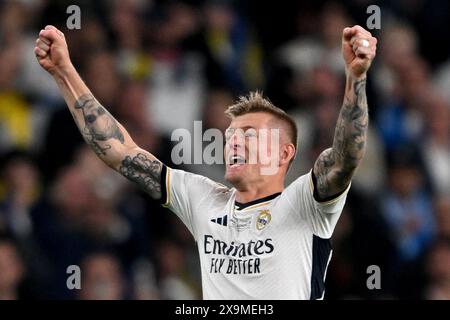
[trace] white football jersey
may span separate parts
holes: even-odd
[[[281,192],[249,203],[242,204],[235,201],[236,190],[217,183],[205,177],[179,170],[163,167],[162,185],[164,205],[176,214],[188,228],[197,242],[201,266],[203,299],[322,299],[325,291],[325,275],[332,253],[330,238],[343,208],[350,185],[346,190],[334,199],[324,202],[317,202],[313,196],[314,187],[311,171],[297,179]]]

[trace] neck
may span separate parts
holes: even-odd
[[[284,188],[284,183],[280,182],[272,181],[271,182],[261,185],[247,186],[246,188],[242,188],[236,187],[236,201],[241,203],[245,203],[259,199],[269,196],[273,194],[282,192]]]

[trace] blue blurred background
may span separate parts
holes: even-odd
[[[96,97],[127,129],[136,142],[171,166],[171,133],[178,128],[192,129],[194,120],[203,120],[203,128],[226,128],[229,122],[222,112],[238,95],[261,88],[272,102],[294,116],[300,129],[299,154],[287,182],[309,170],[318,154],[331,145],[336,120],[343,98],[345,76],[340,50],[342,28],[356,24],[366,26],[368,5],[377,4],[381,9],[381,30],[371,30],[378,39],[378,53],[369,74],[368,93],[371,119],[367,154],[354,179],[346,206],[333,236],[334,257],[328,269],[326,299],[450,299],[450,40],[450,4],[447,0],[341,1],[225,1],[146,1],[142,0],[96,1],[2,0],[0,4],[0,299],[201,299],[201,287],[198,256],[193,238],[176,217],[104,165],[84,143],[51,77],[41,70],[33,54],[34,42],[40,29],[52,23],[65,32],[73,62]],[[223,168],[219,165],[184,165],[179,167],[223,182]],[[82,267],[82,290],[67,290],[67,266],[76,264]],[[77,4],[81,9],[81,30],[66,30],[67,6]],[[369,265],[378,265],[381,271],[381,290],[369,290],[366,285]]]

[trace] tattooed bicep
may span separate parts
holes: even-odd
[[[323,151],[319,156],[316,161],[314,165],[313,172],[316,181],[315,186],[317,192],[320,197],[327,197],[331,192],[330,179],[329,181],[328,175],[332,169],[336,162],[335,157],[334,151],[330,148]]]
[[[320,198],[327,198],[336,195],[345,189],[350,182],[354,169],[353,167],[340,164],[337,166],[338,156],[332,148],[330,148],[323,151],[317,159],[314,165],[313,172],[315,179],[315,185],[316,191]]]
[[[158,160],[147,153],[143,152],[137,152],[139,153],[126,155],[121,163],[118,171],[129,180],[137,184],[141,189],[149,194],[153,199],[160,199],[162,194],[161,191],[161,181],[162,163]]]

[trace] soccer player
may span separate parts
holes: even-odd
[[[64,34],[53,26],[46,26],[36,41],[35,54],[40,65],[53,76],[85,140],[106,164],[133,182],[176,214],[191,232],[197,243],[201,263],[203,298],[208,299],[321,299],[324,295],[324,279],[331,256],[330,238],[343,208],[353,175],[364,154],[368,122],[368,109],[365,90],[367,72],[375,55],[377,40],[367,31],[359,26],[343,29],[342,52],[346,67],[346,82],[344,102],[338,119],[332,146],[321,153],[310,172],[301,176],[288,186],[284,186],[285,176],[296,153],[297,135],[296,125],[288,115],[257,93],[242,98],[225,112],[232,120],[225,134],[226,142],[225,147],[226,179],[234,188],[228,188],[205,177],[167,167],[147,151],[137,146],[127,132],[95,98],[86,86],[71,63]],[[270,164],[250,161],[250,139],[261,139],[259,132],[279,130],[278,144],[268,143],[263,147],[270,157]],[[269,174],[262,172],[271,166],[277,168]]]

